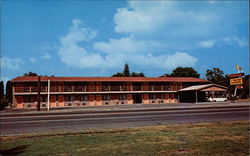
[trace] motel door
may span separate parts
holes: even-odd
[[[133,96],[134,104],[141,103],[142,103],[142,95],[138,94],[134,94]]]

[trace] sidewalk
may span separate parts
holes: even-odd
[[[114,105],[94,106],[89,106],[73,107],[53,108],[49,111],[46,110],[46,108],[41,109],[41,111],[37,111],[36,109],[12,109],[0,111],[1,117],[2,115],[21,114],[39,114],[54,113],[75,112],[87,112],[108,111],[126,111],[126,110],[130,111],[134,110],[134,111],[138,110],[161,109],[175,109],[173,108],[180,109],[190,108],[203,107],[213,107],[234,106],[250,106],[250,105],[249,101],[244,100],[246,101],[241,101],[233,103],[227,102],[210,102],[190,103],[181,103],[161,104],[138,104]]]

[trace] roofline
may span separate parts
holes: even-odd
[[[202,90],[208,88],[212,86],[215,86],[220,87],[224,89],[228,89],[229,88],[221,85],[220,85],[212,83],[213,84],[206,84],[204,85],[208,85],[203,88],[199,89],[183,90],[184,91],[180,90],[179,89],[180,92],[191,91],[197,91]],[[200,86],[198,85],[193,85],[196,86]],[[182,88],[185,89],[187,88]],[[192,87],[191,85],[190,87]]]
[[[172,80],[167,80],[168,78],[171,79],[177,79],[173,82],[204,82],[211,83],[207,80],[201,79],[200,78],[188,77],[167,77],[169,78],[164,77],[55,77],[41,76],[41,79],[42,82],[46,82],[47,80],[42,79],[42,78],[46,78],[51,80],[49,81],[60,82],[97,82],[155,82],[155,80],[151,80],[150,78],[158,79],[158,82],[161,82],[160,80],[162,80],[162,82],[168,82],[172,82],[174,81]],[[86,80],[68,80],[66,79],[68,78],[84,78],[103,79],[101,78],[107,79],[107,78],[112,80],[108,81],[110,80],[90,80],[92,81]],[[15,78],[9,81],[14,82],[35,82],[38,80],[14,80],[16,79],[24,77],[27,78],[26,76],[20,76]],[[133,79],[140,78],[143,80],[126,80],[126,78],[129,79]],[[57,78],[63,78],[67,80],[65,80],[52,80]],[[38,78],[38,76],[29,76],[29,78]],[[193,78],[194,80],[184,80],[190,78],[188,79]],[[119,80],[119,78],[121,79],[125,79],[123,80]],[[182,79],[183,80],[178,80],[178,79]],[[196,78],[197,81],[195,81]]]

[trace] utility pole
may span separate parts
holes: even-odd
[[[48,97],[47,109],[49,112],[50,106],[50,79],[48,79],[48,95],[47,99]]]
[[[41,79],[39,75],[38,77],[38,81],[37,86],[38,91],[37,98],[37,108],[39,112],[40,110],[40,83]]]

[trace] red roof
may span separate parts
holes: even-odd
[[[197,78],[189,77],[53,77],[41,76],[41,81],[48,81],[49,78],[51,82],[52,81],[66,81],[70,82],[79,81],[105,81],[103,82],[112,81],[114,82],[119,81],[140,82],[146,82],[144,81],[153,82],[209,82],[206,80]],[[27,82],[38,81],[38,77],[36,76],[19,76],[21,77],[17,77],[11,80],[13,82]]]

